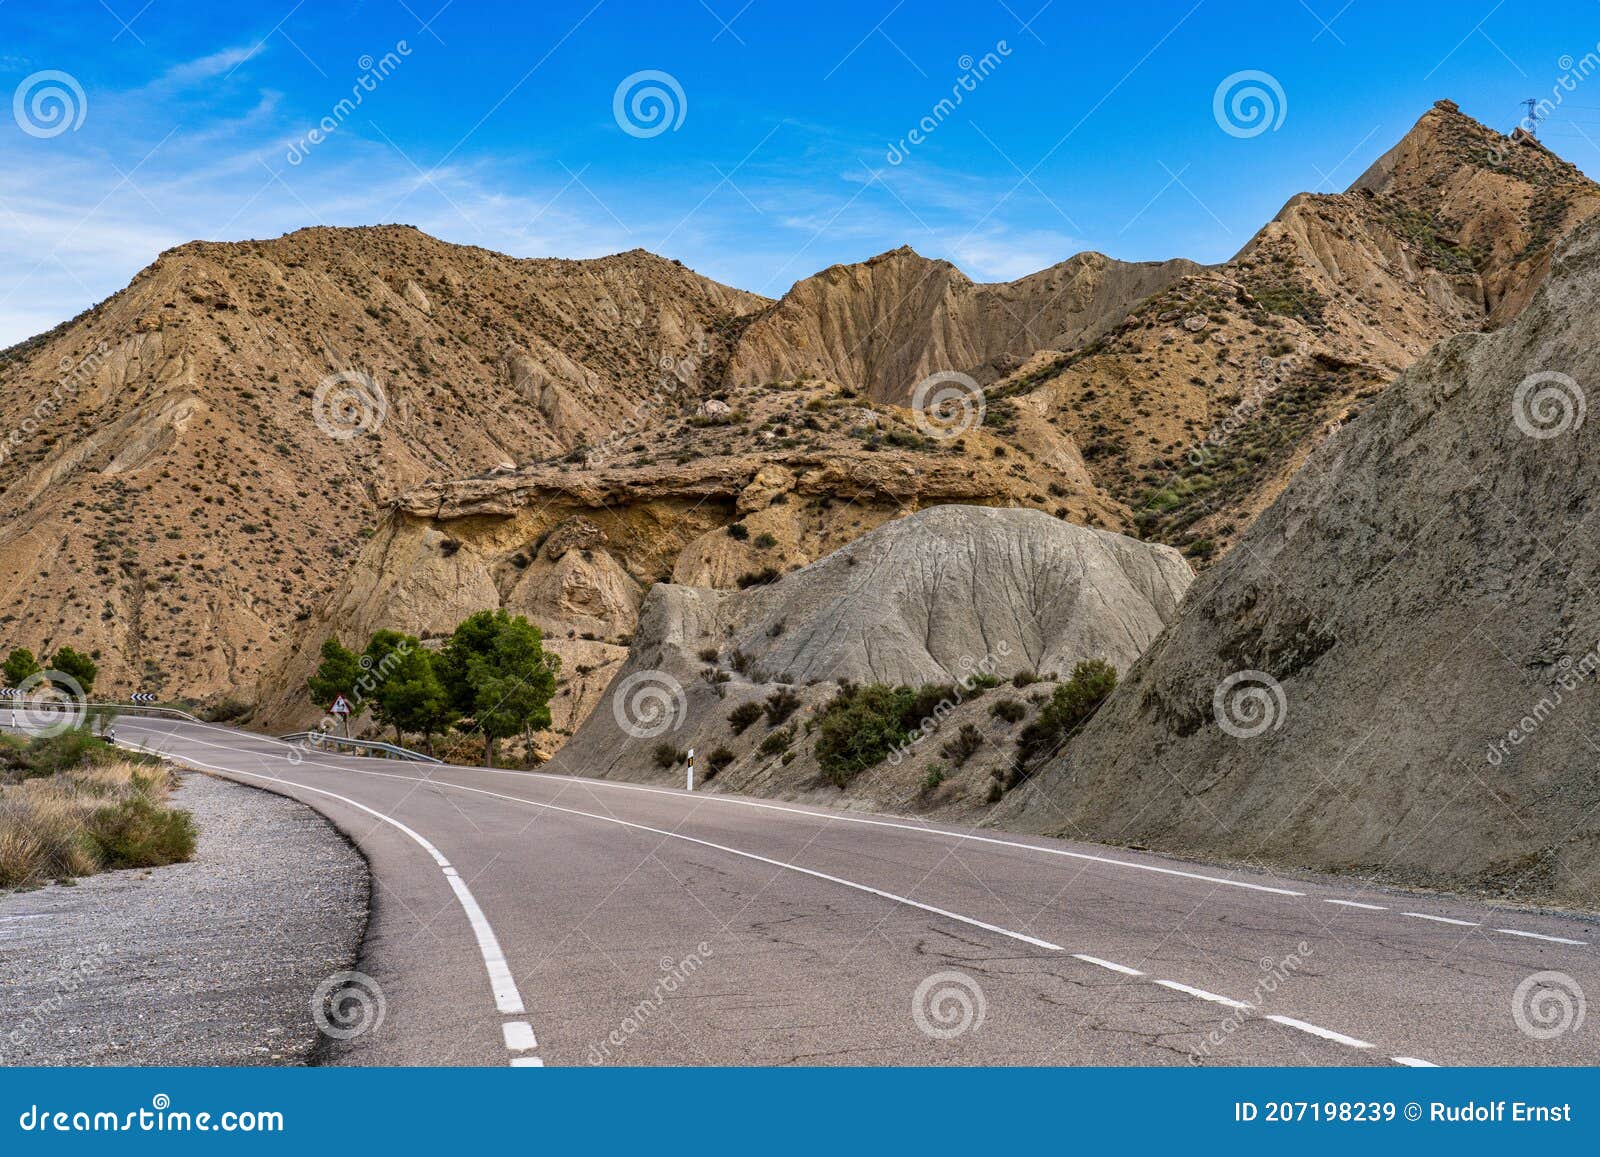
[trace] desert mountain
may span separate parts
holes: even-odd
[[[819,378],[858,390],[874,400],[907,405],[917,384],[933,372],[956,370],[987,383],[1015,369],[1039,349],[1072,350],[1118,323],[1135,304],[1201,267],[1183,259],[1128,264],[1091,251],[1010,283],[976,284],[948,262],[923,258],[906,246],[858,264],[834,266],[799,282],[778,302],[759,314],[745,329],[728,365],[729,382],[747,385],[788,378]]]
[[[915,687],[1039,674],[1028,695],[1040,700],[1079,660],[1101,657],[1124,671],[1172,619],[1193,574],[1175,550],[1058,520],[1041,511],[942,505],[891,522],[773,583],[735,591],[666,583],[651,587],[641,609],[630,655],[615,677],[610,709],[595,710],[554,764],[581,774],[634,779],[681,777],[682,768],[661,766],[659,744],[698,749],[703,773],[719,747],[731,758],[716,771],[714,789],[837,801],[841,792],[822,780],[809,736],[813,714],[845,681]],[[972,690],[946,697],[937,733],[851,780],[844,797],[858,806],[971,814],[986,805],[992,766],[1012,758],[1011,740],[1024,715],[1005,721],[988,710],[1002,697],[1023,698],[1009,687]],[[935,791],[921,787],[941,748],[967,722],[986,734],[985,748],[951,766]],[[742,727],[728,719],[785,694],[797,701]]]
[[[887,521],[937,503],[1019,506],[1180,546],[1199,564],[1218,556],[1280,489],[1307,452],[1437,336],[1500,324],[1515,314],[1545,270],[1555,236],[1596,207],[1596,187],[1531,140],[1503,138],[1441,103],[1345,194],[1297,196],[1231,263],[1208,269],[1180,261],[1134,266],[1087,253],[1008,285],[981,285],[905,249],[816,275],[773,304],[639,251],[593,261],[525,260],[439,242],[406,227],[302,231],[271,242],[186,245],[165,254],[121,293],[59,329],[0,354],[0,392],[13,430],[0,470],[10,518],[0,532],[0,578],[15,592],[2,642],[45,651],[66,640],[99,653],[107,688],[252,699],[260,682],[272,707],[257,722],[284,721],[320,639],[336,632],[351,642],[379,623],[424,634],[444,631],[462,608],[499,604],[533,615],[568,653],[557,732],[572,730],[620,663],[644,590],[660,580],[731,589],[803,567]],[[907,385],[929,369],[969,372],[987,387],[955,438],[905,409]]]
[[[1509,328],[1445,340],[1318,451],[1225,560],[1196,582],[1176,624],[1157,641],[1065,755],[1002,806],[999,822],[1206,855],[1248,858],[1594,906],[1600,889],[1600,793],[1594,720],[1600,705],[1600,542],[1595,523],[1600,482],[1600,427],[1586,411],[1586,395],[1600,379],[1600,221],[1590,221],[1560,251],[1549,281]]]
[[[469,476],[597,440],[631,419],[664,360],[715,379],[731,328],[763,301],[640,251],[592,261],[523,260],[442,243],[407,227],[304,230],[270,242],[186,245],[166,253],[122,292],[71,322],[3,354],[0,375],[12,438],[0,468],[7,519],[0,533],[0,581],[9,592],[5,637],[40,652],[64,641],[99,653],[105,686],[203,696],[248,689],[295,621],[324,599],[396,496],[430,478]]]
[[[1125,505],[1138,534],[1180,547],[1199,562],[1220,556],[1280,490],[1329,430],[1348,420],[1410,362],[1445,336],[1501,326],[1515,315],[1545,275],[1556,241],[1600,206],[1600,188],[1525,134],[1504,138],[1441,101],[1343,194],[1298,194],[1230,262],[1185,276],[1148,299],[1102,338],[992,390],[990,409],[1030,411],[1078,444],[1097,483]]]

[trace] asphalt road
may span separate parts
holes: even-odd
[[[383,1018],[351,1016],[359,1034],[331,1042],[334,1063],[483,1065],[684,1064],[1107,1065],[1228,1064],[1600,1064],[1600,1025],[1583,1015],[1581,992],[1600,994],[1600,922],[1445,898],[1419,898],[1336,880],[1246,873],[1115,849],[728,796],[574,778],[319,754],[226,727],[122,717],[117,736],[198,768],[285,793],[321,811],[358,844],[373,865],[374,910],[361,965],[383,995]]]

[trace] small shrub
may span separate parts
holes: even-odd
[[[660,769],[669,769],[682,763],[686,758],[686,753],[669,743],[660,743],[654,747],[652,755],[655,766]]]
[[[962,725],[956,736],[942,746],[941,753],[954,762],[957,767],[964,766],[968,760],[984,743],[983,733],[974,725],[967,723]]]
[[[773,731],[767,735],[758,748],[759,753],[764,756],[771,756],[787,752],[792,744],[795,734],[794,727],[789,727]]]
[[[801,701],[795,693],[787,688],[782,688],[772,693],[765,701],[764,708],[770,726],[780,726],[800,707]]]
[[[738,541],[746,541],[749,537],[749,532],[746,526],[741,523],[736,522],[729,524],[726,528],[726,532],[728,536]]]
[[[1012,685],[1017,688],[1023,688],[1031,685],[1039,681],[1038,676],[1032,671],[1021,670],[1015,673],[1012,678]]]
[[[735,755],[728,747],[723,746],[715,749],[706,756],[706,767],[705,780],[709,781],[735,761]]]
[[[751,725],[763,715],[763,707],[757,702],[747,702],[738,705],[730,712],[727,718],[734,735],[740,735]]]
[[[990,709],[990,714],[1009,723],[1016,723],[1026,715],[1027,709],[1023,703],[1015,699],[1005,698],[994,703]]]
[[[765,549],[769,549],[776,546],[778,542],[775,536],[768,532],[763,532],[756,537],[754,543],[758,548]]]
[[[922,782],[921,789],[924,794],[934,791],[943,783],[947,776],[947,766],[941,761],[935,761],[929,767]]]
[[[720,649],[716,647],[708,647],[702,649],[697,652],[697,656],[701,662],[709,664],[716,663],[720,657]]]
[[[774,567],[768,566],[757,572],[747,573],[737,578],[737,585],[740,590],[747,589],[756,586],[767,585],[776,581],[781,577],[781,573]]]
[[[96,811],[90,826],[90,836],[100,853],[105,868],[110,869],[163,866],[191,859],[197,840],[197,831],[191,815],[187,810],[161,807],[140,789],[134,795]],[[135,772],[134,781],[137,785],[141,777]]]
[[[1051,698],[1042,708],[1037,718],[1023,729],[1018,739],[1018,762],[1021,773],[1026,777],[1037,763],[1051,756],[1089,720],[1117,684],[1116,669],[1101,659],[1090,659],[1077,663],[1068,681],[1056,687]]]

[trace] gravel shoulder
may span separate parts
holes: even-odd
[[[288,1065],[309,1063],[320,1038],[311,1014],[310,997],[321,980],[355,964],[366,925],[370,891],[368,867],[359,853],[314,810],[284,797],[197,773],[181,772],[173,803],[192,811],[201,836],[194,861],[162,868],[114,872],[25,892],[0,893],[0,1065]]]

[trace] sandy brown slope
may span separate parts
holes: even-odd
[[[987,383],[1014,369],[1039,349],[1066,350],[1099,336],[1138,302],[1200,267],[1184,259],[1130,264],[1088,251],[1011,283],[975,283],[947,261],[926,259],[906,246],[859,263],[833,266],[801,281],[746,327],[728,363],[728,381],[741,386],[794,377],[820,378],[854,388],[879,401],[907,405],[917,384],[931,373],[955,370]]]
[[[708,397],[661,394],[640,432],[612,439],[581,460],[571,455],[494,477],[426,485],[405,494],[355,559],[335,593],[293,632],[291,645],[265,675],[262,719],[286,726],[308,718],[302,688],[323,639],[332,634],[351,644],[380,625],[436,637],[473,610],[500,606],[540,624],[564,661],[564,681],[554,704],[554,732],[539,741],[548,753],[580,724],[626,656],[644,594],[657,581],[733,590],[770,581],[830,553],[886,522],[940,503],[1027,507],[1073,523],[1108,526],[1123,522],[1122,509],[1097,490],[1071,442],[1050,442],[1044,459],[1016,450],[1007,434],[981,426],[951,439],[930,436],[909,410],[867,401],[830,383],[789,382],[718,390]]]
[[[1175,624],[1146,653],[1085,732],[996,818],[1005,824],[1234,858],[1253,858],[1452,887],[1472,886],[1516,896],[1600,907],[1600,781],[1595,723],[1600,705],[1600,534],[1600,426],[1593,413],[1600,363],[1593,332],[1600,317],[1600,219],[1579,227],[1534,301],[1507,329],[1442,342],[1318,452],[1226,559],[1196,582]]]
[[[1131,509],[1140,534],[1181,547],[1199,563],[1221,554],[1280,491],[1311,450],[1434,342],[1455,333],[1491,328],[1509,321],[1545,276],[1556,240],[1600,207],[1600,187],[1529,138],[1505,138],[1441,101],[1344,194],[1297,196],[1228,263],[1189,275],[1145,301],[1105,337],[1058,360],[1056,369],[994,392],[999,405],[1032,411],[1078,443],[1097,481]]]
[[[522,260],[440,242],[407,227],[305,230],[274,241],[186,245],[164,254],[125,290],[72,322],[7,352],[0,367],[8,427],[21,431],[0,466],[6,521],[0,531],[0,590],[7,592],[2,643],[44,650],[65,641],[98,652],[107,688],[160,690],[194,696],[246,690],[294,621],[322,601],[394,497],[426,479],[461,477],[594,441],[630,418],[667,360],[683,378],[718,377],[729,333],[762,299],[703,279],[675,263],[637,251],[593,261]],[[366,406],[367,432],[341,441],[312,420],[320,382],[346,371],[366,374],[384,394],[386,415]]]

